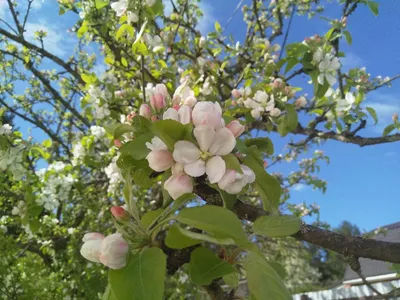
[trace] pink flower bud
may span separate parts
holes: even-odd
[[[146,117],[144,118],[150,119],[151,115],[151,111],[150,107],[146,104],[142,104],[140,107],[139,114],[141,116]]]
[[[296,109],[299,109],[303,107],[307,104],[307,99],[306,101],[305,97],[300,97],[295,101],[295,105]]]
[[[164,187],[172,198],[175,200],[184,194],[193,192],[193,183],[191,179],[188,175],[184,174],[179,174],[177,175],[173,175],[168,179],[164,182]]]
[[[123,207],[119,206],[112,206],[110,210],[113,216],[118,220],[127,220],[129,217],[128,213],[126,211]]]
[[[119,148],[122,147],[122,144],[120,140],[114,140],[114,145]]]
[[[157,110],[157,111],[165,107],[166,106],[166,102],[165,97],[163,94],[159,93],[154,93],[150,98],[150,103],[153,109]]]
[[[137,113],[134,112],[130,113],[127,117],[127,119],[129,122],[133,120],[132,119],[137,115],[135,114]]]
[[[236,106],[237,105],[237,101],[233,100],[232,102],[232,106]]]
[[[99,260],[102,263],[112,269],[120,269],[126,266],[126,260],[129,249],[129,245],[122,236],[120,233],[116,233],[106,237],[101,243]]]
[[[99,255],[100,257],[100,250],[101,244],[105,237],[102,234],[98,233],[88,233],[84,235],[83,239],[82,239],[84,243],[81,248],[80,252],[83,257],[90,261],[95,262],[100,262]]]
[[[232,121],[226,126],[233,134],[236,138],[240,136],[244,131],[245,130],[245,126],[242,125],[239,121],[235,120],[233,121]]]
[[[239,90],[235,89],[233,89],[232,92],[231,91],[233,97],[235,98],[239,98],[243,95],[242,94]]]
[[[282,87],[283,86],[283,82],[282,79],[278,78],[274,80],[273,83],[273,88],[277,89]]]
[[[174,104],[173,106],[173,110],[174,108],[177,112],[180,108],[180,105],[178,104]]]
[[[394,113],[392,117],[393,122],[396,123],[398,122],[398,113]]]
[[[168,97],[169,95],[167,87],[163,84],[157,84],[155,87],[155,93],[157,93],[161,94],[165,97]]]
[[[157,172],[161,172],[166,170],[170,168],[174,164],[174,160],[171,152],[167,150],[153,150],[147,155],[146,159],[148,160],[149,166],[152,169]]]

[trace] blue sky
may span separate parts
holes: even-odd
[[[329,141],[320,147],[332,160],[329,166],[322,165],[319,176],[328,181],[328,189],[326,193],[314,192],[309,187],[299,186],[292,193],[292,203],[312,203],[316,202],[321,208],[321,219],[335,226],[345,219],[356,224],[362,229],[368,230],[391,223],[400,221],[400,202],[398,189],[400,164],[400,143],[395,143],[364,148],[354,145],[346,145],[333,141]],[[380,1],[380,14],[375,18],[367,8],[362,6],[348,19],[348,28],[353,36],[353,43],[350,47],[343,42],[341,48],[348,54],[342,62],[345,68],[365,66],[372,75],[393,76],[400,73],[400,58],[398,51],[400,44],[400,19],[398,15],[400,8],[400,1],[395,0]],[[74,34],[66,32],[74,23],[77,17],[70,14],[63,15],[60,23],[57,4],[50,0],[34,0],[34,10],[27,28],[28,36],[38,29],[48,30],[47,49],[65,58],[72,51],[75,44]],[[383,88],[368,95],[366,104],[375,108],[380,118],[378,126],[368,125],[361,135],[370,136],[378,136],[389,122],[393,112],[400,112],[400,81],[394,83],[393,88]],[[204,33],[213,29],[216,19],[224,26],[240,0],[205,0],[201,5],[205,15],[198,28]],[[317,33],[323,35],[329,28],[327,23],[317,18],[311,21],[304,17],[295,16],[288,42],[300,41],[307,37]],[[232,34],[238,40],[242,40],[245,32],[240,9],[235,15],[227,28],[225,33]],[[324,15],[339,18],[340,12],[336,1],[332,1]],[[296,162],[279,166],[273,171],[289,172],[297,169]],[[273,137],[277,152],[283,149],[285,143],[280,139]],[[6,0],[0,0],[0,17],[6,9]],[[306,80],[301,78],[295,83],[303,86],[307,85]],[[20,127],[26,136],[28,126],[21,123]],[[243,4],[249,4],[252,0],[245,0]],[[35,130],[31,133],[35,136]]]

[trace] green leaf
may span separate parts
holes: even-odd
[[[203,241],[201,240],[192,238],[186,234],[184,229],[182,229],[179,225],[175,224],[173,224],[168,231],[165,241],[165,243],[169,248],[174,249],[181,249],[189,247],[194,245],[199,244]]]
[[[265,137],[261,137],[263,138],[255,138],[247,139],[244,141],[245,145],[249,147],[253,145],[255,145],[260,151],[265,153],[269,155],[273,155],[274,151],[274,147],[272,142],[269,138]]]
[[[255,234],[264,236],[269,237],[277,237],[288,236],[293,234],[299,231],[301,226],[301,220],[294,216],[261,216],[255,221],[253,225],[253,229]]]
[[[224,156],[222,156],[223,160],[224,160],[226,165],[226,169],[230,169],[238,171],[239,173],[243,173],[242,168],[241,170],[240,164],[238,158],[233,154],[231,153]]]
[[[223,190],[219,189],[218,190],[219,192],[224,204],[224,208],[226,208],[230,210],[232,210],[237,200],[237,195],[231,194],[228,193]]]
[[[368,1],[367,4],[372,13],[376,16],[378,16],[379,12],[379,3],[372,1]]]
[[[120,40],[123,35],[127,35],[133,37],[134,33],[134,29],[132,25],[128,24],[124,24],[120,26],[116,33],[116,39],[119,40]]]
[[[278,300],[289,300],[293,298],[285,286],[283,282],[275,270],[268,262],[265,258],[258,254],[250,252],[244,264],[245,269],[247,277],[248,287],[253,298],[257,300],[271,299]]]
[[[285,136],[290,132],[291,132],[297,127],[298,121],[298,116],[296,111],[293,105],[289,104],[286,104],[286,115],[280,117],[278,121],[278,132],[282,135],[280,136]]]
[[[225,283],[226,284],[230,287],[234,289],[237,289],[239,285],[239,273],[236,271],[229,274],[225,275],[222,277]]]
[[[213,280],[236,271],[234,267],[227,262],[219,258],[212,252],[210,250],[203,247],[199,247],[192,252],[189,265],[189,271],[192,282],[198,285],[209,285]]]
[[[145,144],[146,142],[150,142],[153,136],[153,135],[149,133],[147,134],[141,135],[136,138],[133,140],[126,143],[122,146],[120,150],[121,154],[127,154],[131,155],[134,159],[139,160],[144,159],[150,151],[146,146]]]
[[[48,140],[44,140],[42,143],[44,147],[49,148],[52,146],[52,140],[50,139],[46,139]]]
[[[290,58],[287,63],[286,67],[285,68],[285,74],[291,70],[294,66],[298,64],[298,60],[293,58]]]
[[[149,51],[147,47],[143,42],[140,41],[132,45],[132,50],[134,54],[139,55],[148,55],[149,53]]]
[[[121,124],[117,126],[114,131],[114,139],[118,139],[124,134],[130,132],[134,132],[135,130],[135,128],[128,124]]]
[[[391,124],[386,127],[385,128],[383,132],[383,136],[385,136],[389,135],[392,131],[396,129],[396,125],[395,124]]]
[[[95,4],[96,8],[97,9],[99,10],[103,8],[109,4],[109,1],[99,0],[95,0]]]
[[[162,214],[164,210],[160,208],[161,209],[153,210],[149,211],[142,216],[141,221],[142,224],[144,228],[148,229],[153,222]]]
[[[108,284],[106,288],[106,290],[103,295],[102,298],[102,300],[116,300],[116,299],[113,293],[112,292],[110,284]]]
[[[196,195],[191,193],[187,193],[174,200],[170,209],[169,210],[169,214],[167,215],[174,213],[181,207],[189,201],[197,197],[196,196]]]
[[[187,132],[188,127],[184,125],[177,121],[168,119],[169,120],[165,120],[159,121],[152,123],[151,130],[155,136],[159,137],[167,146],[171,151],[174,149],[174,146],[177,141],[184,140]]]
[[[219,33],[221,33],[222,32],[222,28],[219,22],[217,20],[215,23],[215,30]]]
[[[366,109],[372,117],[374,120],[375,124],[379,123],[378,122],[378,118],[375,110],[371,107],[366,107]]]
[[[135,183],[143,188],[149,188],[152,186],[153,182],[150,176],[154,171],[151,168],[147,167],[148,168],[143,168],[135,170],[135,171],[133,174],[133,180]]]
[[[224,245],[232,245],[236,242],[231,238],[225,238],[215,237],[205,234],[195,232],[184,229],[177,225],[173,230],[170,237],[166,243],[167,246],[173,249],[180,249],[201,243],[202,242],[207,242],[215,244]]]
[[[243,163],[253,170],[256,176],[256,186],[260,194],[263,204],[264,210],[275,212],[277,209],[282,191],[279,181],[275,178],[268,174],[265,170],[253,157],[248,156],[243,159]]]
[[[352,38],[351,34],[348,30],[344,30],[343,33],[348,44],[351,45],[352,43]]]
[[[273,261],[269,261],[269,263],[274,269],[280,277],[282,279],[286,278],[288,274],[284,267],[279,263]]]
[[[219,237],[223,238],[228,237],[233,239],[238,242],[247,242],[247,236],[242,227],[242,223],[241,222],[234,213],[222,207],[211,205],[199,206],[201,207],[184,208],[177,217],[177,220],[192,227],[200,229]]]
[[[118,270],[110,270],[109,275],[109,280],[113,294],[115,295],[117,300],[159,300],[163,299],[166,268],[166,257],[160,248],[147,248],[140,252],[130,256],[125,268]]]

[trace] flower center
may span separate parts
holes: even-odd
[[[200,154],[201,159],[204,161],[206,161],[212,157],[212,156],[209,152],[205,151],[201,151]]]

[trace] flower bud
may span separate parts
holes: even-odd
[[[101,244],[105,237],[102,234],[98,233],[88,233],[84,235],[83,239],[82,239],[84,243],[81,248],[80,252],[83,257],[90,261],[95,262],[100,262],[99,255],[100,257],[100,250]]]
[[[276,89],[281,88],[282,88],[283,84],[283,83],[282,79],[278,78],[274,80],[272,86],[272,87]]]
[[[394,123],[398,123],[398,113],[394,113],[392,117],[392,119]]]
[[[240,98],[242,96],[241,92],[237,89],[233,89],[232,92],[231,91],[233,97],[236,98]]]
[[[191,179],[188,175],[184,174],[179,174],[177,175],[173,175],[168,179],[164,182],[164,187],[172,198],[175,200],[184,194],[193,192],[193,183]]]
[[[198,102],[195,106],[192,113],[193,124],[196,126],[203,125],[207,125],[215,129],[220,128],[221,124],[221,118],[222,112],[221,108],[218,103],[214,103],[206,101],[202,102]]]
[[[235,120],[233,121],[231,121],[226,127],[232,132],[235,137],[236,138],[240,136],[244,131],[245,130],[245,126],[242,125],[239,121]]]
[[[164,95],[160,93],[154,93],[150,98],[150,103],[153,109],[157,110],[157,111],[165,107],[166,105],[166,101]]]
[[[116,91],[115,91],[114,95],[116,96],[114,97],[120,98],[124,96],[125,94],[125,92],[120,90]]]
[[[296,109],[300,109],[306,105],[307,103],[307,101],[305,97],[300,97],[295,101],[295,105]]]
[[[129,249],[129,245],[122,236],[120,233],[116,233],[106,237],[101,243],[99,260],[102,263],[112,269],[120,269],[126,266],[126,260]]]
[[[144,117],[148,119],[150,119],[151,115],[151,111],[150,107],[146,104],[142,104],[140,107],[139,111],[139,115]]]
[[[271,115],[269,116],[276,117],[280,116],[281,112],[281,110],[277,108],[273,108],[270,112],[269,114]]]
[[[119,148],[122,147],[122,144],[120,140],[114,140],[114,145]]]
[[[155,93],[157,93],[161,94],[165,97],[169,97],[169,95],[167,87],[163,84],[157,84],[155,87]]]
[[[167,150],[153,150],[147,155],[146,159],[148,160],[149,166],[152,169],[157,172],[161,172],[166,170],[170,168],[173,164],[174,162],[173,158],[172,153]]]
[[[163,120],[171,119],[177,121],[179,121],[179,115],[177,111],[173,108],[169,108],[164,112],[163,116]]]
[[[126,220],[130,217],[129,216],[127,212],[123,207],[119,206],[112,206],[110,210],[112,214],[116,219],[120,221],[122,220]]]

